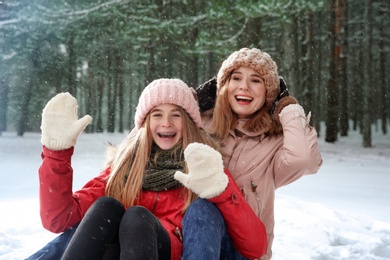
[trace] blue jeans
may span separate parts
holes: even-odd
[[[78,225],[77,223],[75,226],[62,233],[62,234],[58,236],[38,251],[32,255],[25,259],[26,260],[57,260],[61,259],[62,256],[69,243],[75,232]]]
[[[218,208],[212,203],[204,199],[196,199],[189,207],[186,212],[182,223],[183,225],[183,251],[182,260],[195,260],[206,259],[211,260],[216,259],[236,260],[247,259],[239,254],[233,245],[232,240],[228,234],[224,220]]]

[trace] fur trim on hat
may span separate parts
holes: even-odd
[[[199,107],[197,102],[194,96],[195,91],[188,87],[184,82],[179,79],[157,79],[150,83],[143,91],[139,99],[138,105],[136,109],[135,118],[135,126],[139,129],[141,128],[149,112],[156,106],[162,104],[173,104],[182,107],[189,115],[198,127],[201,127],[201,119]]]
[[[217,87],[218,91],[224,86],[229,79],[233,71],[241,67],[246,67],[251,68],[258,72],[263,80],[267,91],[266,101],[264,106],[267,111],[271,108],[274,101],[280,93],[279,82],[279,78],[277,70],[277,66],[269,54],[258,49],[254,48],[251,49],[247,48],[243,48],[231,54],[222,64],[217,76]]]

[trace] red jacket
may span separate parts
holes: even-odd
[[[98,197],[104,196],[108,176],[110,172],[109,167],[99,175],[91,180],[80,190],[72,193],[72,184],[73,170],[71,166],[71,157],[75,148],[59,151],[53,151],[43,147],[42,157],[43,161],[39,170],[40,190],[40,213],[43,226],[50,231],[57,233],[62,232],[80,222],[87,210]],[[226,170],[229,180],[228,187],[221,195],[210,200],[219,208],[226,222],[229,234],[233,239],[235,246],[242,255],[249,258],[258,258],[266,252],[267,246],[267,237],[265,227],[247,203],[238,187],[231,178],[230,173]],[[171,259],[181,259],[182,245],[178,229],[181,233],[183,215],[181,211],[185,202],[183,194],[184,187],[171,190],[158,192],[142,191],[139,205],[143,206],[152,212],[161,222],[168,232],[171,242]]]

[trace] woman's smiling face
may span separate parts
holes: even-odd
[[[252,69],[247,67],[241,67],[233,71],[228,84],[228,97],[230,105],[233,111],[237,114],[239,118],[249,118],[255,113],[264,105],[266,97],[266,89],[264,84],[264,80],[261,78],[259,73]]]

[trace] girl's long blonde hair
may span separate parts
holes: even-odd
[[[142,189],[142,184],[144,173],[150,158],[151,149],[153,142],[152,134],[149,129],[150,121],[150,114],[148,114],[143,125],[135,135],[130,136],[130,134],[122,141],[115,153],[112,163],[110,163],[111,171],[106,188],[106,195],[113,197],[119,201],[127,208],[133,206],[139,198],[140,193]],[[183,135],[181,147],[183,153],[187,145],[193,142],[197,142],[206,144],[218,150],[218,146],[203,129],[198,128],[194,122],[184,109],[176,105],[183,119]],[[189,189],[186,189],[186,201],[183,212],[196,197]],[[187,166],[185,170],[187,173]],[[125,180],[127,175],[127,180]]]

